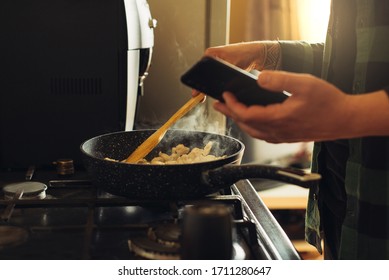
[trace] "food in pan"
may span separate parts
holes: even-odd
[[[166,153],[160,152],[157,157],[155,157],[149,161],[145,159],[143,159],[137,162],[139,164],[165,165],[180,164],[188,164],[193,163],[206,162],[224,158],[227,156],[219,156],[211,155],[210,152],[214,143],[210,140],[202,149],[196,147],[191,150],[190,148],[182,144],[178,144],[178,145],[172,148],[170,155]],[[104,158],[107,160],[114,160],[109,158]]]
[[[210,152],[213,144],[214,143],[210,141],[205,145],[203,149],[195,147],[191,150],[183,144],[176,145],[178,146],[172,148],[172,151],[170,155],[159,151],[159,156],[155,157],[150,161],[143,159],[137,163],[144,164],[154,164],[158,165],[179,164],[185,164],[211,161],[223,158],[226,156],[217,157],[219,156],[211,155]]]

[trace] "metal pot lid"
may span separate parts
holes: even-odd
[[[3,187],[3,191],[6,196],[14,196],[19,190],[23,190],[23,197],[29,197],[38,195],[46,191],[47,187],[47,185],[41,182],[29,181],[25,181],[27,182],[22,182],[12,183],[7,185]]]

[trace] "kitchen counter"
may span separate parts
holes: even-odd
[[[306,209],[308,197],[309,190],[295,185],[287,184],[275,181],[267,180],[250,180],[261,198],[265,204],[268,208],[273,210],[296,209]]]
[[[305,209],[307,204],[309,190],[304,188],[293,185],[284,185],[275,188],[257,192],[269,209]]]

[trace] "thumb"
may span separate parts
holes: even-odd
[[[279,92],[286,91],[290,93],[308,92],[311,91],[314,85],[319,79],[311,75],[307,74],[300,74],[282,71],[271,71],[267,70],[261,72],[258,78],[258,84],[262,87],[269,90]]]

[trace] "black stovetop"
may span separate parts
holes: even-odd
[[[216,193],[198,201],[140,201],[111,195],[100,190],[91,183],[85,172],[77,172],[73,176],[65,178],[57,176],[54,170],[42,170],[36,169],[32,180],[47,184],[46,197],[43,199],[32,199],[10,200],[5,198],[3,193],[0,193],[0,259],[56,259],[60,260],[75,259],[140,259],[149,258],[138,254],[130,245],[137,240],[148,236],[150,229],[161,224],[168,223],[180,226],[184,209],[190,205],[209,203],[214,203],[226,205],[231,209],[236,233],[234,240],[233,258],[244,259],[271,259],[286,258],[299,259],[298,255],[271,214],[267,213],[267,220],[263,225],[259,225],[258,221],[261,217],[255,218],[255,212],[264,212],[261,205],[256,209],[250,209],[241,192],[256,190],[247,181],[241,182],[231,187],[231,193],[225,194]],[[1,186],[25,180],[24,171],[7,170],[1,173],[0,182]],[[156,249],[158,254],[152,256],[157,259],[164,258],[180,258],[180,251],[175,250],[161,253]],[[269,235],[264,232],[270,223]]]

